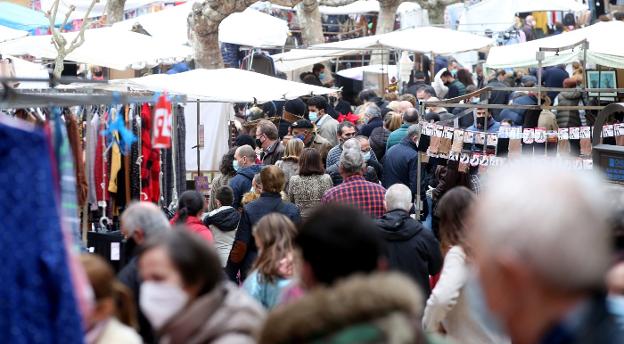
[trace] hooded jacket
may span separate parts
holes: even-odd
[[[261,171],[262,165],[250,165],[252,166],[243,167],[238,170],[236,174],[229,182],[229,186],[233,189],[234,197],[234,201],[232,206],[236,209],[241,208],[241,202],[243,195],[251,189],[252,185],[252,181],[255,175]]]
[[[298,300],[273,310],[270,314],[259,337],[259,344],[305,343],[424,343],[424,336],[417,323],[423,308],[422,295],[412,281],[402,275],[391,273],[380,273],[366,276],[354,276],[339,282],[332,288],[319,287]]]
[[[381,218],[375,221],[386,244],[388,258],[390,268],[404,273],[412,278],[422,289],[426,298],[430,293],[429,276],[439,273],[442,267],[443,258],[440,249],[440,245],[431,231],[427,229],[419,222],[411,218],[407,211],[396,209],[387,213]]]
[[[240,219],[240,213],[232,207],[228,206],[223,206],[211,212],[204,218],[203,223],[210,228],[214,238],[214,245],[221,260],[222,265],[224,268],[233,244],[236,232]]]

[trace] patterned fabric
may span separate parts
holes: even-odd
[[[385,212],[384,199],[386,190],[380,185],[368,182],[361,176],[352,176],[345,179],[342,184],[331,189],[326,192],[321,201],[323,204],[332,203],[337,203],[354,206],[363,212],[374,218],[381,218]]]
[[[323,175],[305,176],[294,175],[290,179],[287,191],[289,201],[295,204],[301,213],[302,217],[307,217],[314,208],[319,205],[324,194],[328,190],[333,186],[332,179],[327,173]]]
[[[71,281],[58,207],[53,185],[51,157],[45,137],[41,131],[14,121],[4,116],[0,116],[0,209],[0,259],[3,263],[0,272],[0,337],[4,343],[83,343],[83,336],[81,322]]]
[[[59,113],[54,120],[54,142],[56,154],[58,161],[59,181],[59,185],[63,225],[62,227],[70,234],[72,248],[76,251],[87,251],[82,242],[80,228],[79,210],[77,205],[76,182],[76,178],[74,164],[71,153],[66,128],[63,124]]]

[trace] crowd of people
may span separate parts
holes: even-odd
[[[422,161],[422,123],[442,120],[446,110],[433,107],[421,114],[417,101],[436,99],[439,92],[416,73],[417,86],[394,100],[385,99],[369,89],[361,92],[358,107],[336,107],[345,101],[319,96],[285,101],[278,119],[261,115],[241,126],[232,148],[224,155],[208,195],[186,190],[179,198],[176,214],[171,220],[153,203],[132,203],[121,216],[121,228],[128,245],[136,245],[135,255],[114,280],[107,265],[94,257],[83,260],[99,303],[88,325],[90,342],[102,342],[103,338],[126,338],[127,342],[202,343],[624,343],[624,280],[621,256],[624,220],[621,196],[592,171],[574,171],[553,162],[516,159],[481,176],[476,168],[460,172],[456,162],[433,158]],[[497,131],[503,121],[514,123],[520,120],[479,108],[466,126],[483,131]],[[451,98],[466,92],[466,73],[452,61],[440,75]],[[546,79],[569,84],[570,77],[558,71]],[[489,83],[507,83],[507,74],[501,70]],[[559,113],[556,122],[577,120],[574,114]],[[491,97],[507,102],[514,98],[496,91]]]

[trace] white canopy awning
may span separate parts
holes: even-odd
[[[378,0],[359,0],[343,6],[319,6],[319,10],[321,14],[330,15],[346,15],[355,14],[378,13],[380,10],[380,6]],[[417,10],[421,8],[417,3],[409,2],[404,2],[399,5],[396,13],[401,13],[409,11]]]
[[[73,5],[75,9],[70,16],[70,19],[83,19],[88,9],[92,2],[92,0],[60,0],[59,7],[57,14],[57,18],[64,18],[70,7]],[[128,11],[143,7],[152,4],[156,4],[166,2],[162,0],[126,0],[124,7],[125,11]],[[101,0],[95,4],[89,15],[90,18],[100,17],[106,14],[105,11],[108,0]],[[41,10],[44,12],[50,10],[55,0],[40,0],[41,6]]]
[[[493,40],[489,38],[448,29],[432,27],[420,27],[396,31],[380,35],[362,37],[338,42],[316,45],[306,49],[294,49],[288,52],[272,56],[276,64],[276,68],[281,71],[286,72],[301,68],[342,56],[356,54],[374,48],[384,48],[443,55],[475,50],[479,50],[492,44]]]
[[[283,46],[287,38],[289,29],[286,21],[252,9],[247,9],[242,12],[233,14],[224,19],[219,26],[219,40],[222,42],[255,47],[268,47]],[[187,19],[196,0],[191,0],[184,4],[123,21],[112,25],[129,31],[135,23],[139,23],[152,37],[174,44],[186,44],[188,40],[188,28]]]
[[[261,103],[274,100],[291,99],[305,95],[321,95],[336,92],[333,89],[289,81],[245,70],[227,68],[214,70],[199,69],[171,75],[165,74],[157,74],[139,78],[115,80],[110,81],[114,85],[121,85],[135,89],[139,89],[185,95],[189,98],[217,102],[251,102],[256,101]]]
[[[574,44],[585,39],[589,42],[589,48],[587,52],[587,62],[614,68],[624,68],[624,47],[620,44],[614,44],[613,37],[624,37],[624,22],[613,21],[611,22],[599,22],[588,27],[524,43],[514,45],[495,47],[490,50],[486,64],[488,68],[496,69],[501,68],[534,67],[538,65],[536,54],[540,48],[557,48]],[[542,65],[549,66],[568,63],[581,60],[583,56],[583,49],[577,48],[573,50],[563,51],[558,54],[552,53],[546,53],[546,58]]]
[[[485,0],[466,8],[459,21],[458,30],[462,31],[480,33],[490,30],[494,32],[500,32],[509,29],[514,23],[514,19],[517,13],[535,12],[542,11],[553,11],[574,12],[587,10],[587,6],[576,0]]]
[[[46,66],[32,62],[9,55],[3,55],[3,58],[11,59],[15,70],[15,77],[19,78],[40,79],[45,80],[49,79],[49,72]],[[17,88],[20,89],[40,89],[49,88],[49,82],[20,82]]]
[[[0,42],[11,40],[18,38],[27,36],[28,35],[28,31],[18,30],[4,26],[0,25]]]
[[[146,66],[154,66],[160,63],[172,63],[181,61],[191,57],[193,53],[191,48],[160,41],[149,36],[128,31],[111,28],[86,29],[84,44],[79,47],[67,56],[66,60],[75,62],[95,65],[122,70],[131,67],[140,69]],[[30,55],[35,57],[54,60],[58,54],[52,43],[52,39],[50,35],[31,36],[0,43],[0,52],[18,56],[23,55]],[[67,41],[71,42],[78,32],[62,33]]]
[[[396,65],[368,65],[366,66],[358,67],[341,70],[337,72],[338,75],[350,79],[362,81],[365,72],[368,73],[375,73],[382,74],[384,73],[390,77],[398,75],[398,69]]]

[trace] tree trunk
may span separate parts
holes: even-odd
[[[224,68],[224,64],[219,42],[218,32],[195,37],[192,41],[195,54],[195,63],[198,68],[215,69]]]
[[[304,45],[307,46],[324,43],[324,38],[321,18],[321,14],[319,8],[318,0],[304,0],[296,6],[296,10],[297,16],[302,33],[302,37]]]
[[[108,0],[107,13],[106,12],[107,18],[107,23],[112,24],[124,20],[124,12],[125,4],[126,0]]]
[[[392,32],[394,28],[396,13],[398,7],[402,1],[400,0],[388,0],[384,1],[380,1],[380,10],[377,23],[376,32],[377,35]],[[373,51],[370,64],[389,64],[389,55],[387,51],[382,50]]]

